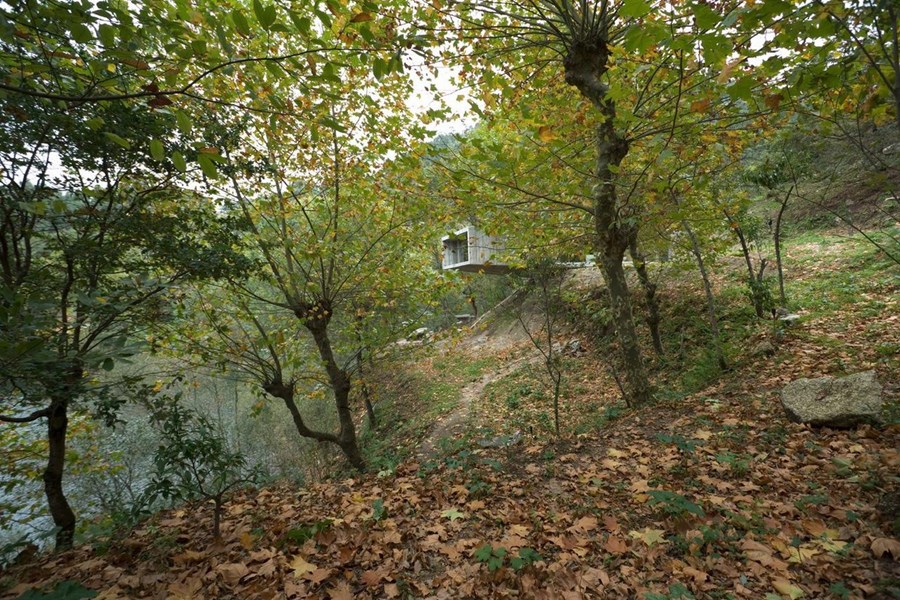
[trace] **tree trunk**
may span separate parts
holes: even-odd
[[[368,389],[365,383],[362,384],[362,389],[364,396],[364,403],[370,428],[374,430],[377,426],[377,420],[375,412],[369,396]]]
[[[759,280],[754,272],[750,250],[742,229],[738,223],[725,211],[725,215],[739,240],[741,247],[743,256],[748,270],[748,284],[750,288],[751,298],[756,314],[760,318],[766,318],[763,304],[756,287],[756,282],[761,283],[761,276]]]
[[[305,325],[312,335],[329,378],[333,391],[341,431],[338,435],[338,443],[351,465],[359,471],[365,471],[365,463],[359,450],[349,398],[351,387],[350,379],[346,371],[339,366],[333,352],[328,334],[327,327],[329,316],[322,318],[311,317],[305,321]],[[322,310],[323,314],[331,312],[326,308]]]
[[[635,221],[627,219],[627,210],[623,216],[623,207],[618,204],[615,183],[619,167],[629,151],[628,140],[621,136],[615,128],[616,109],[614,101],[608,97],[608,87],[602,80],[608,69],[609,49],[601,39],[599,44],[595,41],[589,44],[576,44],[571,47],[564,61],[566,83],[573,86],[599,110],[604,120],[596,128],[596,145],[597,157],[593,195],[593,219],[600,262],[609,291],[611,307],[624,366],[630,403],[641,404],[650,400],[650,388],[638,344],[627,283],[622,266],[622,261],[630,240],[637,235]]]
[[[781,227],[783,214],[786,208],[788,201],[793,190],[793,187],[791,187],[782,201],[776,218],[774,236],[774,241],[779,288],[780,300],[781,307],[786,307],[787,303],[785,294],[780,242],[781,238]]]
[[[553,402],[554,414],[555,433],[558,438],[560,435],[560,423],[559,402],[561,383],[561,374],[557,372],[553,374],[554,392]]]
[[[223,506],[223,500],[221,496],[213,498],[214,502],[213,529],[214,539],[219,540],[221,537],[221,518]]]
[[[719,367],[723,370],[727,370],[727,363],[725,360],[722,347],[716,312],[715,299],[702,256],[701,249],[697,238],[692,229],[686,221],[682,221],[682,226],[687,234],[691,243],[692,251],[696,259],[703,283],[707,301],[707,311],[713,339],[713,343]]]
[[[56,551],[68,550],[72,547],[76,522],[76,518],[64,494],[62,483],[65,465],[66,442],[68,422],[67,412],[68,398],[56,398],[51,401],[50,415],[48,417],[48,462],[43,474],[44,488],[51,516],[57,529],[56,538]]]
[[[629,245],[629,250],[640,282],[644,290],[648,313],[646,319],[651,335],[653,346],[658,357],[662,357],[664,353],[659,330],[659,325],[661,320],[659,310],[659,304],[656,295],[657,285],[650,279],[646,264],[645,257],[641,254],[635,237],[631,241]]]
[[[371,400],[371,396],[369,388],[365,380],[364,365],[364,357],[363,353],[366,347],[362,347],[357,354],[357,368],[359,372],[360,388],[363,398],[365,408],[370,428],[374,430],[377,426],[377,421],[375,412]]]
[[[609,260],[604,256],[601,262],[603,272],[607,285],[610,298],[613,320],[615,325],[624,367],[625,377],[629,399],[629,406],[639,405],[650,401],[650,390],[639,347],[636,330],[633,323],[632,309],[625,275],[620,258],[616,260]]]

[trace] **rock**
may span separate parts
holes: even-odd
[[[562,352],[564,355],[571,356],[581,356],[586,352],[581,343],[579,339],[573,339],[564,345]]]
[[[495,438],[482,439],[478,441],[479,446],[486,448],[503,448],[517,444],[522,438],[522,433],[517,430],[514,434],[510,435],[493,437]]]
[[[885,147],[881,152],[886,155],[900,153],[900,143],[895,143]]]
[[[881,421],[882,399],[882,387],[877,380],[874,371],[865,371],[841,378],[825,377],[810,379],[805,378],[794,381],[784,387],[781,394],[781,401],[789,417],[795,421],[812,425],[845,428],[864,423],[877,423]]]
[[[783,307],[778,307],[774,309],[775,315],[775,316],[779,318],[783,318],[791,314],[789,310],[787,308]]]
[[[751,356],[771,356],[775,354],[776,350],[775,346],[771,342],[767,340],[762,340],[754,346],[751,350]]]
[[[415,330],[410,334],[409,339],[412,340],[421,340],[426,338],[430,334],[430,330],[426,327],[422,327]]]
[[[794,314],[788,314],[783,316],[779,317],[779,321],[786,326],[792,326],[799,322],[800,318],[800,315]]]

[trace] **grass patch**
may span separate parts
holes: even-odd
[[[417,365],[410,366],[402,364],[385,365],[380,372],[375,401],[378,425],[374,431],[366,426],[361,435],[361,445],[368,464],[376,471],[393,471],[397,465],[414,454],[423,439],[434,424],[459,405],[463,386],[481,376],[497,363],[496,357],[472,358],[460,353],[454,353],[446,356],[423,360]]]

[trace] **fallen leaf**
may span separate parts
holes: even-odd
[[[354,600],[354,595],[349,584],[345,581],[340,581],[333,587],[328,589],[327,592],[330,600]]]
[[[877,538],[872,541],[871,548],[874,555],[878,558],[882,558],[886,553],[890,553],[895,560],[900,559],[900,541],[889,538]]]
[[[792,600],[795,600],[804,596],[805,592],[800,588],[792,584],[788,581],[784,579],[775,579],[772,583],[773,588],[780,594],[787,596]]]
[[[619,531],[620,527],[615,517],[608,515],[604,515],[603,518],[604,528],[608,531],[612,533]]]
[[[233,586],[238,584],[242,578],[250,572],[247,566],[242,563],[226,563],[216,566],[215,571],[223,575],[224,579],[229,585]]]
[[[688,576],[692,577],[696,583],[701,583],[705,582],[708,578],[708,573],[699,570],[689,566],[683,569],[683,573]]]
[[[648,528],[638,531],[633,531],[629,532],[629,536],[633,538],[642,540],[649,548],[656,544],[664,542],[664,535],[666,531]]]
[[[251,550],[255,544],[255,540],[254,536],[250,533],[245,531],[246,532],[241,533],[239,540],[241,545],[247,550]]]
[[[585,533],[598,528],[598,521],[596,517],[590,516],[583,516],[567,530],[577,534],[578,532]]]
[[[628,547],[626,541],[619,537],[610,535],[604,545],[604,549],[609,552],[615,554],[621,554],[628,551]]]
[[[376,571],[368,570],[363,572],[361,576],[361,580],[368,586],[373,587],[379,584],[383,578],[382,574]]]
[[[302,577],[308,573],[313,573],[317,568],[316,566],[306,561],[305,557],[298,555],[291,561],[290,566],[292,569],[295,577]]]
[[[466,513],[461,511],[456,508],[453,508],[445,510],[441,513],[441,516],[448,519],[452,522],[458,519],[466,517]]]

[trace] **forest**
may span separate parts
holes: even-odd
[[[891,0],[78,0],[2,0],[0,21],[0,599],[582,598],[697,599],[900,598],[900,1]]]

